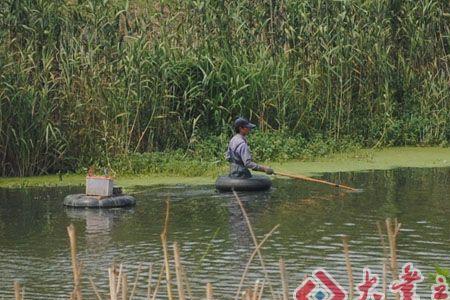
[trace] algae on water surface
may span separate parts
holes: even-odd
[[[273,166],[277,170],[281,170],[297,174],[310,175],[318,174],[326,172],[338,172],[372,170],[390,169],[400,167],[450,167],[450,148],[430,147],[394,147],[396,148],[376,149],[364,149],[349,153],[342,153],[333,155],[313,161],[290,161],[282,163],[266,163]],[[171,174],[146,174],[117,176],[116,180],[122,187],[186,184],[189,185],[212,184],[216,178],[212,176],[197,176],[193,177],[179,176],[175,173]],[[64,176],[52,175],[18,178],[0,178],[0,187],[55,186],[65,186],[84,185],[84,174],[69,174]],[[217,167],[217,173],[221,169]]]

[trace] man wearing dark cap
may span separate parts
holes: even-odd
[[[256,164],[252,159],[252,155],[249,147],[247,143],[246,137],[256,126],[248,121],[247,119],[240,117],[235,120],[234,125],[235,133],[236,133],[230,141],[226,154],[226,158],[230,163],[230,177],[237,178],[249,178],[252,176],[249,169],[266,172],[269,175],[274,173],[272,168],[265,166]]]

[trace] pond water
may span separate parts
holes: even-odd
[[[253,244],[241,212],[232,194],[219,194],[210,186],[189,187],[185,186],[136,187],[137,206],[131,209],[80,210],[64,208],[61,203],[65,195],[82,191],[82,187],[52,188],[0,189],[0,299],[13,297],[12,281],[17,278],[25,287],[26,299],[66,299],[72,288],[71,264],[66,226],[73,222],[77,230],[79,259],[83,262],[83,283],[86,300],[94,297],[88,283],[89,275],[104,294],[108,290],[107,269],[113,262],[122,263],[132,279],[139,265],[143,265],[136,300],[145,296],[149,264],[154,263],[153,280],[157,278],[162,258],[160,235],[163,225],[166,199],[170,200],[171,208],[169,232],[169,244],[176,240],[181,248],[182,260],[188,274],[192,293],[198,298],[204,295],[206,282],[212,282],[217,299],[233,298],[243,270],[253,249]],[[398,241],[399,264],[412,261],[426,277],[425,282],[419,286],[419,293],[428,298],[432,282],[428,278],[436,265],[446,268],[450,267],[450,226],[448,219],[450,212],[450,168],[432,169],[400,169],[381,171],[324,174],[322,178],[343,183],[363,189],[363,193],[349,193],[321,185],[292,180],[277,179],[269,192],[239,193],[259,240],[276,225],[280,225],[262,249],[267,269],[275,290],[279,290],[278,260],[281,256],[285,259],[291,293],[307,274],[319,267],[325,268],[345,287],[347,283],[342,245],[342,234],[350,237],[350,255],[356,281],[360,281],[363,266],[367,266],[380,275],[382,271],[383,251],[375,223],[395,216],[402,225]],[[257,258],[250,269],[248,284],[264,277]]]

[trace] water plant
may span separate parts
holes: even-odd
[[[313,140],[320,134],[327,143],[335,144],[347,137],[364,146],[427,144],[448,144],[450,133],[449,4],[445,0],[403,1],[262,1],[162,1],[38,0],[5,0],[0,3],[0,165],[0,174],[21,176],[71,170],[96,163],[107,165],[119,155],[180,149],[188,153],[201,140],[231,133],[228,125],[238,115],[249,116],[263,132],[284,131],[297,138],[294,144]]]

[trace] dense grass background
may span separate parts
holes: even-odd
[[[40,0],[2,0],[0,4],[0,175],[27,175],[78,169],[91,164],[116,165],[120,157],[137,156],[144,152],[175,151],[184,158],[219,160],[231,131],[229,125],[237,115],[247,116],[257,123],[262,133],[254,138],[254,149],[261,158],[300,157],[318,145],[317,153],[341,148],[340,143],[367,146],[434,144],[447,144],[450,139],[450,2],[446,0],[383,0],[375,1],[353,0],[331,1],[325,0],[239,1],[193,0],[176,1]],[[268,145],[276,150],[258,151]]]

